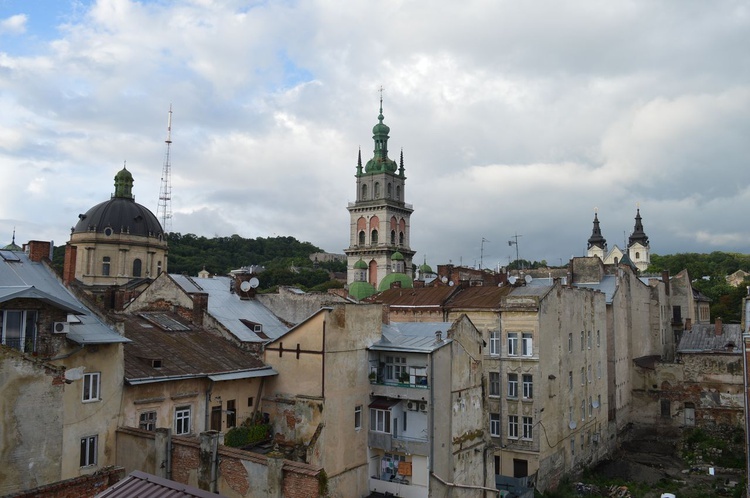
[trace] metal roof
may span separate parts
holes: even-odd
[[[600,282],[580,282],[572,284],[576,287],[586,288],[600,291],[605,294],[605,299],[607,304],[611,304],[613,299],[614,294],[617,288],[617,280],[615,275],[604,275]]]
[[[146,498],[226,498],[226,496],[206,491],[187,485],[136,470],[131,473],[113,486],[96,495],[95,498],[131,498],[135,497]]]
[[[14,252],[18,259],[9,261],[0,258],[0,302],[7,302],[19,298],[35,299],[77,316],[79,323],[70,323],[67,338],[79,344],[125,343],[129,341],[104,323],[75,297],[70,290],[61,283],[47,266],[40,262],[32,262],[26,253]]]
[[[220,374],[210,375],[207,377],[213,381],[221,381],[243,379],[274,376],[279,373],[270,367],[263,367],[261,368]]]
[[[188,293],[201,292],[209,293],[208,312],[242,342],[266,342],[270,339],[276,339],[288,331],[288,327],[266,307],[256,299],[241,300],[237,294],[230,292],[231,277],[216,277],[210,278],[188,277],[184,275],[170,274],[176,283]],[[262,325],[262,332],[267,338],[261,336],[257,334],[241,321],[243,319]]]
[[[506,286],[501,287],[495,286],[474,286],[463,289],[459,292],[451,296],[446,305],[447,308],[458,309],[464,309],[473,308],[494,310],[499,308],[503,297],[510,293],[512,287]]]
[[[456,287],[441,286],[439,287],[407,288],[392,288],[384,291],[374,296],[369,301],[386,305],[396,308],[425,308],[432,307],[437,308],[441,307],[450,296],[460,289]]]
[[[721,334],[716,336],[715,329],[715,324],[693,324],[691,330],[684,330],[677,349],[678,353],[720,352],[741,354],[743,346],[741,327],[739,324],[725,324],[721,325]]]
[[[380,340],[372,345],[369,349],[373,350],[430,353],[450,343],[453,339],[447,339],[447,332],[454,325],[450,322],[396,322],[382,325],[382,335]],[[442,340],[437,343],[436,336],[437,331],[442,332]]]

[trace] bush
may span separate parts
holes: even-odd
[[[235,427],[231,429],[225,434],[224,441],[225,446],[240,448],[267,439],[270,432],[270,425],[266,424],[258,424],[256,425]]]

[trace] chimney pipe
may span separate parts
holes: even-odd
[[[439,330],[435,332],[436,341],[437,343],[441,343],[442,341],[442,331]]]
[[[77,250],[77,246],[72,245],[67,242],[65,250],[64,262],[63,277],[63,282],[66,284],[70,284],[75,278],[76,268]]]
[[[664,282],[665,288],[665,293],[668,297],[670,294],[669,270],[665,270],[663,271],[662,272],[662,281]]]
[[[720,317],[716,317],[715,322],[715,335],[717,336],[721,336],[723,331],[722,318]]]

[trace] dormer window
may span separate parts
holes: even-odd
[[[37,311],[33,310],[0,310],[0,335],[2,339],[2,344],[12,348],[24,352],[34,352],[36,349],[37,327],[36,329],[37,315]]]

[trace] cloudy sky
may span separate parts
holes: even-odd
[[[358,147],[365,161],[373,155],[372,126],[377,123],[379,87],[383,85],[385,123],[391,127],[390,150],[392,159],[403,149],[407,178],[407,201],[414,206],[410,237],[419,262],[478,264],[484,237],[483,266],[506,264],[516,251],[507,242],[517,233],[521,258],[557,263],[585,251],[596,207],[609,245],[621,245],[632,230],[638,205],[654,253],[729,251],[750,253],[750,228],[744,216],[750,208],[750,1],[502,1],[498,0],[260,1],[0,0],[0,242],[6,244],[16,226],[17,243],[39,238],[65,243],[78,216],[113,193],[113,177],[125,162],[134,175],[136,201],[157,212],[169,105],[173,105],[171,231],[209,236],[238,234],[244,237],[290,235],[339,254],[348,245],[349,216],[345,206],[355,198],[354,177]]]

